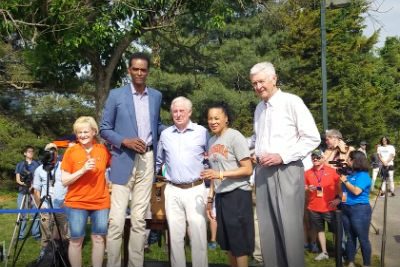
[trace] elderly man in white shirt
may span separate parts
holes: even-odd
[[[304,267],[304,253],[303,246],[304,242],[303,229],[304,197],[304,168],[301,160],[320,144],[320,135],[310,112],[302,100],[298,96],[281,91],[277,86],[277,76],[273,65],[268,62],[262,62],[253,66],[250,71],[250,78],[254,89],[262,101],[257,106],[254,119],[255,147],[255,153],[258,163],[255,171],[256,201],[257,214],[259,222],[261,244],[265,267]]]

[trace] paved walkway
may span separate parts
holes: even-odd
[[[385,267],[400,267],[400,190],[399,188],[395,190],[396,196],[392,197],[388,196],[387,201],[386,245],[385,254]],[[372,253],[381,257],[382,237],[383,230],[384,206],[384,198],[380,197],[377,200],[376,205],[373,211],[372,216],[372,225],[370,228],[370,239],[372,246]],[[370,205],[374,205],[375,199],[373,199]]]

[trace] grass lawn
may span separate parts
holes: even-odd
[[[29,237],[26,242],[20,255],[16,266],[20,267],[27,265],[36,259],[40,250],[40,241],[36,241],[31,237]],[[8,250],[13,231],[15,226],[16,214],[0,214],[0,246],[5,241],[7,251]],[[157,243],[151,245],[150,252],[145,254],[145,261],[167,261],[166,246],[164,240],[159,247]],[[0,209],[12,209],[16,208],[16,199],[17,193],[8,191],[0,190]],[[320,262],[315,261],[316,254],[305,252],[306,267],[312,267],[316,266],[321,267],[335,267],[335,262],[334,258]],[[217,248],[215,251],[209,250],[208,255],[210,264],[227,264],[227,258],[225,252]],[[87,234],[83,251],[83,266],[90,266],[90,259],[91,243],[90,238]],[[333,251],[332,236],[331,234],[327,234],[328,244],[328,250]],[[362,262],[360,252],[359,252],[356,260],[357,266],[361,266]],[[379,266],[379,261],[378,257],[374,256],[372,266]],[[186,250],[187,259],[190,263],[190,247],[187,245]],[[0,266],[4,266],[4,262],[0,262]],[[10,260],[8,266],[12,265]]]

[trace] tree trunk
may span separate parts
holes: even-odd
[[[103,108],[108,95],[108,93],[110,89],[111,77],[112,75],[107,73],[102,67],[101,70],[97,70],[96,74],[95,75],[95,84],[96,88],[95,101],[96,118],[95,118],[98,123],[101,121]]]

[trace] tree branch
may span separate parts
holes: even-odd
[[[41,85],[41,82],[39,81],[0,81],[0,86],[11,86],[16,89],[21,90],[28,88],[29,88],[33,85]]]

